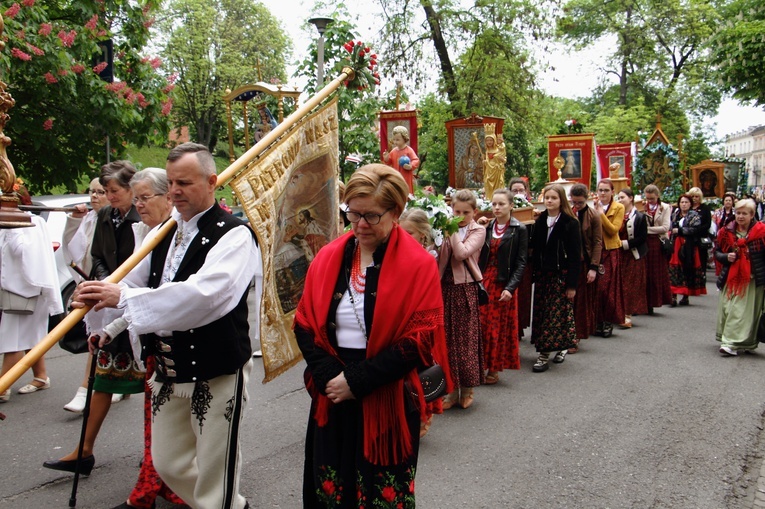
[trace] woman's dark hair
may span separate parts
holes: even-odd
[[[627,187],[620,190],[619,193],[623,193],[627,196],[633,201],[634,201],[634,192],[628,187]]]
[[[678,210],[680,207],[680,203],[681,199],[685,198],[686,199],[690,202],[691,206],[693,205],[693,200],[691,196],[687,194],[681,194],[678,198],[676,203]]]
[[[723,196],[723,203],[726,197],[730,197],[735,205],[737,198],[736,194],[732,192],[725,192]]]
[[[99,180],[100,184],[105,188],[110,181],[115,181],[121,187],[125,189],[131,189],[129,184],[136,171],[135,167],[128,161],[124,160],[118,160],[106,164],[102,166]]]
[[[569,192],[570,196],[583,197],[587,198],[589,194],[588,187],[581,183],[575,183],[571,188]]]

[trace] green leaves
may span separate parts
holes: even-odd
[[[124,151],[123,143],[143,144],[155,132],[167,133],[168,100],[167,80],[149,60],[144,60],[143,45],[148,39],[155,6],[146,0],[96,0],[19,2],[18,10],[7,0],[0,3],[2,13],[11,8],[12,16],[5,16],[6,49],[0,53],[0,72],[16,102],[5,132],[14,140],[8,154],[18,173],[24,177],[33,192],[39,193],[61,185],[75,192],[81,174],[95,175],[106,159],[106,136],[110,137],[112,158],[120,157]],[[112,38],[115,45],[115,72],[118,82],[125,86],[114,91],[93,72],[93,58],[99,52],[97,42]]]

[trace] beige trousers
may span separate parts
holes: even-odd
[[[155,468],[167,485],[190,506],[195,509],[242,509],[247,505],[246,500],[239,492],[241,458],[239,436],[242,416],[248,399],[247,384],[252,368],[252,359],[233,375],[225,375],[203,382],[198,382],[191,398],[178,397],[171,394],[167,399],[154,394],[153,405],[159,404],[153,419],[151,448]],[[167,401],[157,401],[158,396]]]

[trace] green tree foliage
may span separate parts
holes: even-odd
[[[16,103],[5,131],[13,140],[9,155],[19,174],[24,177],[33,192],[41,192],[62,185],[73,192],[83,175],[93,176],[105,161],[107,135],[111,142],[111,157],[121,157],[127,144],[143,145],[166,136],[172,102],[168,95],[173,86],[159,71],[161,60],[142,54],[158,6],[155,2],[144,0],[80,0],[76,2],[61,0],[22,0],[18,3],[5,0],[0,3],[5,23],[6,49],[0,53],[0,73]],[[104,83],[94,69],[94,59],[100,52],[97,43],[109,39],[114,40],[114,83]]]
[[[655,112],[665,114],[670,104],[681,103],[684,110],[697,116],[715,113],[720,101],[720,92],[710,85],[709,66],[709,52],[704,44],[719,19],[710,0],[571,0],[564,8],[564,14],[558,22],[558,32],[562,40],[579,49],[598,43],[603,44],[611,40],[616,42],[604,60],[606,76],[615,75],[618,81],[616,104],[630,108],[638,97],[642,97],[645,104]],[[598,92],[607,98],[607,89]]]
[[[395,102],[395,96],[382,97],[371,94],[367,91],[350,90],[343,86],[336,93],[338,100],[340,164],[340,175],[345,179],[355,170],[356,164],[345,160],[348,155],[358,155],[362,160],[362,165],[381,161],[380,145],[375,122],[378,112],[382,109],[393,109]],[[334,10],[328,15],[335,20],[324,31],[324,63],[325,84],[334,79],[341,73],[348,53],[342,45],[351,40],[359,40],[345,5],[341,3],[333,6]],[[317,88],[317,39],[310,44],[306,57],[299,63],[295,76],[306,79],[308,83],[304,91],[310,96],[315,95]],[[306,25],[306,29],[315,34],[317,30],[311,25]]]
[[[284,83],[286,76],[286,61],[291,52],[291,43],[278,21],[263,4],[252,0],[171,0],[168,6],[167,15],[162,24],[163,33],[167,35],[164,48],[168,68],[178,75],[177,99],[174,120],[180,125],[188,125],[193,137],[197,142],[213,148],[218,137],[225,136],[225,107],[222,97],[227,90],[258,81],[258,62],[265,80]]]
[[[713,52],[713,61],[719,73],[719,83],[724,91],[732,93],[735,98],[747,102],[751,101],[760,106],[765,105],[765,75],[762,64],[765,53],[765,6],[761,0],[739,0],[731,3],[723,9],[724,22],[709,42]]]
[[[439,68],[439,91],[445,98],[451,118],[468,116],[472,113],[503,117],[506,121],[503,133],[507,150],[506,177],[529,174],[532,166],[531,140],[543,135],[543,118],[538,108],[542,95],[536,89],[533,61],[524,43],[527,38],[538,41],[547,33],[552,2],[533,2],[521,0],[476,1],[470,5],[452,0],[419,0],[420,12],[407,0],[380,0],[385,24],[380,34],[382,43],[381,62],[384,76],[402,78],[416,88],[425,88],[432,81],[434,64]],[[433,149],[427,144],[431,137],[427,132],[420,149],[428,153]],[[425,104],[441,109],[442,103],[434,95]],[[426,168],[434,176],[445,175],[445,169]],[[428,126],[423,129],[442,129]],[[440,183],[440,177],[433,180]]]

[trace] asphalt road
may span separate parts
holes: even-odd
[[[765,402],[765,350],[736,358],[720,358],[714,338],[717,292],[710,283],[708,296],[691,299],[691,307],[659,309],[654,317],[635,317],[633,330],[617,331],[611,339],[593,338],[584,342],[580,352],[544,373],[531,373],[535,353],[527,340],[521,344],[522,370],[503,373],[499,385],[478,388],[474,405],[469,410],[454,409],[436,418],[429,434],[421,443],[416,497],[420,508],[658,508],[723,509],[752,508],[765,445],[761,440]],[[0,508],[67,508],[72,476],[42,468],[43,460],[60,457],[75,446],[82,419],[61,409],[72,396],[82,376],[84,359],[55,348],[46,356],[53,388],[33,395],[14,395],[0,409],[9,416],[0,426]],[[251,397],[243,433],[244,464],[241,488],[253,508],[300,508],[304,434],[309,402],[302,385],[302,368],[296,368],[264,386],[262,365],[258,360],[249,387]],[[81,480],[77,501],[80,508],[111,508],[125,500],[136,479],[142,444],[142,398],[135,396],[112,407],[95,449],[96,466],[90,477]],[[13,386],[19,388],[30,375]]]

